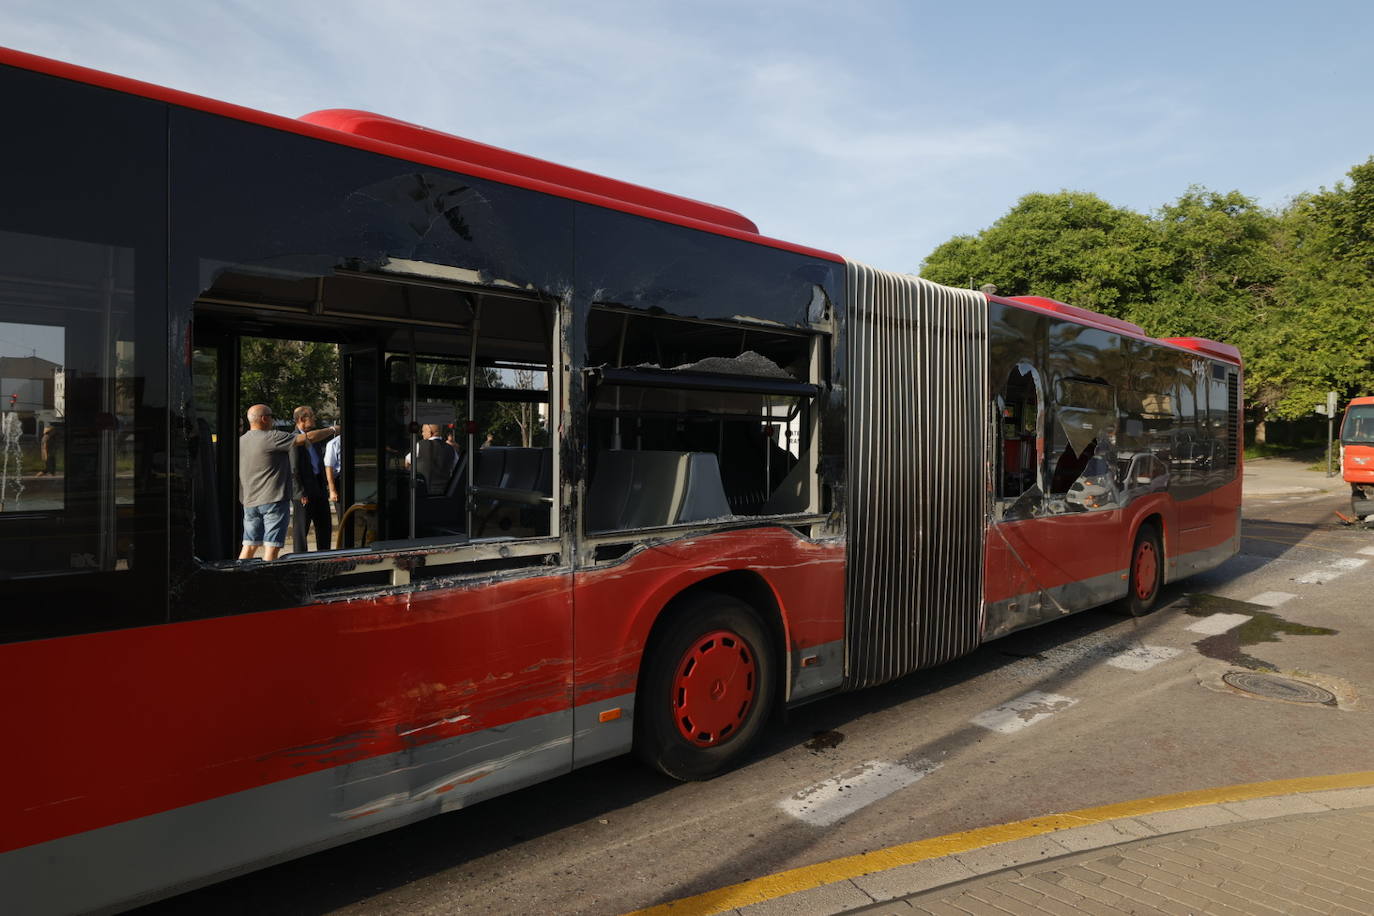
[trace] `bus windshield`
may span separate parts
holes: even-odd
[[[1344,420],[1340,436],[1342,444],[1374,444],[1374,404],[1363,404],[1350,407]]]

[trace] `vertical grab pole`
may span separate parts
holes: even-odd
[[[415,338],[413,327],[409,332],[409,357],[408,361],[409,389],[409,404],[410,426],[415,427],[415,431],[410,431],[410,442],[408,484],[408,536],[413,540],[416,536],[416,504],[415,489],[418,460],[418,447],[419,437],[417,421],[418,412],[417,395],[417,366],[415,350]]]
[[[621,396],[621,388],[616,385],[614,412],[612,449],[619,451],[622,447],[621,420],[620,414]],[[628,327],[629,316],[625,315],[622,319],[622,323],[617,355],[617,368],[623,367],[624,361],[624,350]]]
[[[466,510],[466,529],[469,540],[474,536],[473,525],[473,511],[474,499],[472,492],[475,479],[475,465],[477,458],[475,447],[476,436],[475,415],[475,392],[477,377],[477,369],[476,365],[480,324],[481,300],[477,298],[473,304],[473,316],[469,357],[466,436],[467,440],[467,456],[466,473],[467,477]]]

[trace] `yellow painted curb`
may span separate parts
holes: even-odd
[[[706,916],[885,870],[1002,843],[1134,816],[1267,797],[1341,789],[1374,787],[1374,770],[1351,773],[1261,782],[1172,794],[1082,809],[981,828],[913,842],[789,870],[636,911],[625,916]]]

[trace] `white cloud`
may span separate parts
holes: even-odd
[[[1264,74],[1238,46],[1218,55],[1215,31],[1228,17],[1197,9],[1195,29],[1179,31],[1169,17],[1113,13],[1089,4],[1050,16],[1021,4],[995,2],[972,7],[876,0],[841,8],[818,0],[697,0],[586,0],[576,5],[546,0],[414,0],[405,4],[240,0],[194,3],[123,0],[12,0],[0,14],[5,42],[13,47],[289,116],[327,107],[361,108],[741,210],[768,233],[897,269],[909,269],[949,235],[976,231],[994,221],[1024,193],[1068,187],[1095,192],[1114,203],[1150,210],[1199,182],[1271,197],[1312,189],[1304,180],[1330,183],[1374,148],[1374,127],[1359,118],[1313,117],[1308,100],[1318,96],[1360,111],[1359,12],[1341,33],[1294,32],[1286,12],[1246,7],[1246,47],[1264,47]],[[1325,71],[1293,64],[1313,58],[1318,42]],[[1332,150],[1351,150],[1350,161],[1331,168]],[[1283,74],[1282,92],[1265,83],[1265,73]]]

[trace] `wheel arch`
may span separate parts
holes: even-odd
[[[643,660],[649,657],[663,633],[695,596],[708,593],[727,595],[743,602],[757,614],[777,660],[775,689],[779,708],[785,706],[789,690],[791,668],[787,627],[780,603],[773,588],[761,574],[751,570],[740,569],[722,572],[694,582],[675,593],[656,614],[644,644],[636,680],[636,695],[642,691],[646,670]]]
[[[1160,559],[1163,571],[1161,584],[1167,584],[1170,580],[1168,558],[1170,554],[1171,536],[1165,523],[1163,512],[1157,507],[1141,515],[1135,522],[1125,543],[1125,548],[1127,556],[1127,567],[1133,560],[1131,553],[1135,542],[1141,531],[1147,526],[1153,526],[1160,540],[1162,555]]]

